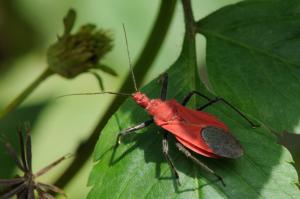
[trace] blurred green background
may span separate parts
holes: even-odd
[[[74,8],[77,12],[78,17],[74,29],[85,23],[94,23],[99,27],[111,30],[114,40],[114,49],[103,59],[104,63],[118,71],[119,77],[113,77],[100,72],[106,90],[117,91],[128,71],[128,63],[122,26],[125,22],[129,43],[130,53],[133,60],[137,59],[153,25],[160,4],[159,0],[146,1],[146,0],[111,1],[93,0],[78,1],[72,0],[2,0],[0,4],[0,106],[1,110],[19,93],[37,77],[46,67],[46,55],[47,46],[55,41],[57,35],[61,35],[63,30],[62,20],[70,7]],[[112,96],[89,96],[55,99],[56,96],[77,92],[90,92],[99,90],[97,81],[91,75],[85,74],[70,81],[58,76],[51,77],[38,88],[22,105],[17,111],[11,114],[0,123],[0,132],[8,134],[11,138],[16,136],[16,127],[21,122],[28,121],[32,123],[33,145],[33,169],[36,171],[62,155],[74,152],[80,142],[89,136],[99,118],[112,98]],[[144,83],[154,78],[163,71],[176,59],[180,52],[183,34],[183,14],[179,0],[174,17],[166,39]],[[75,199],[85,198],[89,188],[86,187],[87,179],[93,163],[90,159],[72,182],[64,189],[70,198]],[[237,2],[236,0],[193,0],[193,6],[197,20],[225,5]],[[15,171],[13,162],[0,147],[0,178],[11,176]],[[69,159],[39,180],[46,182],[53,182],[64,170],[70,161]],[[205,41],[203,37],[198,36],[198,46],[199,66],[204,66]],[[296,139],[287,136],[282,139],[282,143],[291,143],[289,148],[299,152],[295,144],[290,142]]]

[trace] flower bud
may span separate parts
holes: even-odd
[[[47,53],[47,59],[50,70],[64,77],[69,78],[73,78],[82,73],[86,72],[90,69],[98,67],[100,59],[109,51],[112,49],[112,40],[109,34],[105,31],[101,29],[97,30],[95,25],[89,24],[82,26],[77,33],[71,34],[71,31],[75,22],[76,14],[74,10],[70,10],[66,17],[64,19],[64,34],[58,38],[57,42],[50,46]]]

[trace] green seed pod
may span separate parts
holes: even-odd
[[[58,38],[57,42],[50,46],[47,53],[47,59],[50,70],[64,77],[69,78],[73,78],[82,73],[94,68],[96,69],[99,68],[99,62],[102,57],[108,52],[112,49],[112,40],[109,34],[105,31],[101,29],[97,30],[95,25],[89,24],[82,26],[77,33],[71,34],[71,31],[75,22],[76,14],[74,10],[70,10],[67,15],[64,19],[64,34]]]

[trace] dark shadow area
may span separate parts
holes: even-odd
[[[33,129],[36,121],[42,111],[46,105],[46,103],[42,103],[37,105],[25,107],[18,109],[12,113],[11,113],[5,118],[0,121],[0,133],[5,135],[7,138],[12,144],[16,150],[19,150],[19,146],[18,139],[17,129],[19,125],[24,123],[25,122],[30,122],[31,128]],[[5,146],[4,148],[3,143],[0,142],[0,178],[7,178],[11,177],[14,170],[15,170],[16,166],[14,161],[6,151]]]
[[[30,22],[26,21],[26,17],[22,16],[22,15],[17,8],[16,1],[9,1],[5,0],[0,2],[0,70],[3,71],[9,67],[11,61],[15,60],[20,56],[28,52],[35,47],[36,47],[40,40],[40,36],[33,26]]]

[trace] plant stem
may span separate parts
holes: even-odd
[[[35,87],[36,88],[45,80],[54,73],[48,69],[47,69],[33,82],[18,96],[7,106],[6,106],[4,110],[0,112],[0,119],[4,118],[7,114],[13,111],[34,91]]]
[[[186,34],[189,34],[189,38],[195,38],[196,28],[196,23],[194,18],[190,0],[182,0],[182,2],[184,13],[185,26]]]
[[[156,57],[160,49],[165,38],[175,11],[176,0],[162,0],[161,2],[160,9],[150,36],[147,41],[144,48],[137,61],[133,68],[134,68],[136,76],[137,85],[140,86]],[[99,121],[89,138],[80,144],[76,151],[76,156],[70,165],[65,171],[62,176],[60,176],[54,184],[62,188],[68,184],[84,165],[84,163],[88,160],[92,153],[95,145],[100,135],[102,130],[106,124],[108,120],[115,112],[124,101],[126,99],[116,97],[107,109],[103,117],[99,119]],[[124,83],[120,90],[117,92],[123,92],[128,93],[132,91],[132,90],[128,88],[133,88],[132,83],[131,75],[128,74]]]
[[[189,59],[188,60],[193,63],[190,63],[190,64],[195,66],[195,71],[197,74],[197,66],[196,59],[197,61],[196,54],[195,38],[196,30],[196,23],[194,19],[193,13],[190,0],[182,0],[182,4],[184,12],[185,30],[185,41],[183,45],[183,50],[188,50]]]

